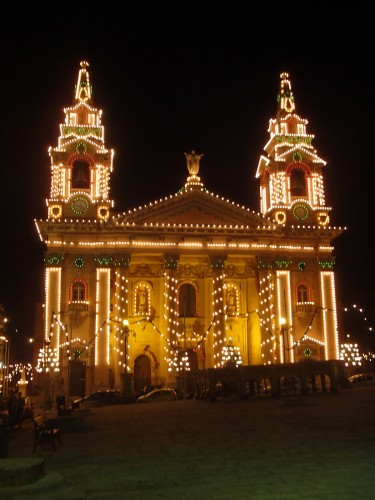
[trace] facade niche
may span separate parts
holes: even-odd
[[[178,307],[179,317],[197,317],[196,306],[196,292],[195,288],[192,284],[188,283],[184,283],[179,287],[178,292]]]

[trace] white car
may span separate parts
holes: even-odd
[[[375,374],[366,374],[360,373],[362,374],[356,374],[349,377],[348,376],[348,381],[352,384],[360,386],[369,385],[375,385]]]
[[[146,394],[138,397],[137,403],[148,403],[162,401],[174,401],[178,399],[177,394],[173,388],[164,387],[162,388],[157,388]]]

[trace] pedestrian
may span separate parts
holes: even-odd
[[[17,422],[18,399],[16,392],[12,390],[9,397],[7,405],[7,408],[9,416],[9,427],[11,428],[15,427],[15,426]]]
[[[5,404],[1,404],[0,413],[0,458],[7,458],[8,454],[9,440],[9,418],[8,411]]]
[[[17,402],[17,406],[16,421],[16,425],[18,425],[18,429],[21,429],[21,427],[24,415],[25,399],[22,394],[21,392],[18,393]]]

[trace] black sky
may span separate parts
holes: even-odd
[[[350,8],[339,2],[248,2],[231,1],[213,2],[165,2],[137,2],[132,6],[105,1],[100,8],[61,4],[61,12],[48,13],[34,5],[21,12],[14,7],[4,7],[0,32],[2,72],[1,85],[2,107],[1,223],[0,300],[11,320],[9,331],[22,337],[34,336],[34,304],[43,301],[43,248],[37,236],[33,219],[46,217],[45,199],[49,196],[50,166],[48,147],[57,145],[59,126],[64,120],[63,108],[71,105],[80,60],[88,60],[95,106],[103,110],[106,146],[115,150],[111,192],[117,210],[127,210],[179,191],[187,175],[184,152],[196,151],[202,155],[200,175],[208,190],[259,211],[259,187],[255,175],[259,157],[269,137],[267,132],[269,119],[275,116],[280,72],[288,71],[291,78],[297,113],[309,122],[307,132],[315,135],[314,145],[319,156],[326,160],[326,202],[333,207],[332,225],[349,227],[347,232],[335,242],[340,300],[344,305],[358,302],[371,316],[374,310],[372,233],[373,229],[373,55],[375,47],[375,7],[359,0]]]

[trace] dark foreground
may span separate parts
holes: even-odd
[[[267,398],[250,401],[219,401],[215,403],[193,400],[147,404],[120,405],[97,408],[83,414],[84,430],[62,432],[63,444],[54,452],[49,448],[38,448],[33,455],[33,430],[30,422],[25,423],[20,431],[11,431],[8,459],[34,456],[44,458],[46,476],[35,484],[21,488],[1,489],[0,498],[13,499],[62,499],[66,500],[87,499],[229,499],[369,499],[374,497],[375,446],[375,387],[341,389],[337,393],[278,398]]]

